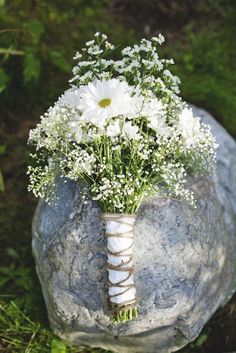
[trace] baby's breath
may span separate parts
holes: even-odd
[[[200,118],[194,117],[192,112],[178,95],[180,80],[169,70],[174,60],[160,58],[157,47],[164,42],[164,37],[160,35],[149,40],[143,38],[139,45],[130,46],[123,49],[119,60],[113,60],[112,54],[115,47],[108,40],[106,35],[98,32],[74,57],[77,62],[73,70],[71,86],[41,118],[41,122],[30,133],[29,142],[35,145],[36,151],[32,156],[33,163],[28,170],[30,181],[29,188],[37,197],[45,198],[49,203],[57,175],[76,181],[83,181],[91,197],[98,202],[104,212],[134,213],[144,198],[151,195],[167,193],[185,200],[194,206],[194,193],[186,187],[188,173],[197,175],[213,172],[216,161],[216,143],[208,125],[201,124]]]

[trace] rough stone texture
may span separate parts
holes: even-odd
[[[236,245],[235,228],[236,200],[236,144],[223,128],[205,111],[194,107],[194,113],[210,124],[219,144],[217,175],[212,179],[191,179],[190,183],[197,196],[198,209],[194,210],[180,201],[155,197],[143,204],[138,213],[135,229],[135,279],[139,304],[138,308],[139,316],[137,320],[124,324],[112,325],[109,320],[107,305],[106,245],[103,234],[103,226],[100,220],[100,211],[94,203],[82,204],[78,184],[60,181],[57,186],[58,201],[52,207],[40,200],[36,211],[33,223],[33,249],[36,260],[36,265],[48,311],[51,326],[58,335],[77,344],[104,348],[123,353],[166,353],[176,351],[197,337],[204,325],[216,310],[228,300],[236,287]]]

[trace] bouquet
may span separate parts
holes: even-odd
[[[169,66],[173,64],[173,60],[159,58],[158,47],[163,43],[164,37],[160,35],[149,40],[143,39],[132,47],[127,47],[120,51],[120,60],[113,60],[118,50],[107,39],[105,34],[96,33],[93,40],[87,42],[85,48],[75,54],[76,65],[73,69],[73,77],[70,81],[70,87],[41,118],[41,122],[30,133],[29,142],[36,146],[36,152],[32,155],[33,161],[28,170],[30,181],[29,188],[37,197],[44,198],[49,204],[52,199],[56,178],[61,177],[79,182],[83,189],[83,203],[90,197],[99,204],[105,224],[105,234],[107,241],[108,294],[111,317],[114,322],[124,322],[137,317],[137,302],[133,263],[134,233],[135,214],[144,199],[153,195],[164,195],[173,196],[186,201],[195,207],[194,193],[186,187],[187,175],[211,173],[214,168],[216,144],[209,126],[200,123],[200,117],[194,117],[192,111],[178,95],[180,79],[170,72]]]

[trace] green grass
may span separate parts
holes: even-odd
[[[196,32],[186,29],[186,36],[184,41],[173,45],[169,44],[169,53],[175,58],[176,64],[175,71],[181,79],[182,83],[181,87],[182,91],[182,97],[186,100],[210,111],[214,117],[218,119],[231,134],[236,137],[236,61],[232,59],[236,57],[236,44],[230,27],[221,29],[215,32],[213,28],[208,27]],[[233,14],[236,21],[236,10]],[[232,12],[229,17],[229,21],[233,15]]]
[[[17,305],[14,301],[11,301],[7,304],[0,299],[0,352],[11,353],[59,353],[94,353],[105,352],[104,350],[98,349],[92,349],[71,347],[67,344],[55,336],[54,336],[52,332],[44,327],[38,322],[32,321]]]
[[[9,352],[23,352],[27,353],[32,352],[50,352],[51,343],[54,339],[52,333],[44,328],[38,323],[34,322],[21,311],[14,301],[10,301],[9,303],[2,302],[2,304],[0,300],[0,351]],[[66,352],[65,348],[62,352]]]

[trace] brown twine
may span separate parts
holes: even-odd
[[[122,271],[127,272],[127,277],[120,281],[116,283],[111,282],[108,278],[108,287],[117,287],[121,288],[126,287],[126,289],[119,293],[111,295],[108,295],[110,299],[118,296],[123,294],[127,292],[132,288],[137,287],[133,284],[124,284],[132,275],[134,271],[133,266],[127,266],[132,262],[133,258],[133,253],[127,254],[125,253],[133,247],[134,240],[130,246],[120,251],[113,252],[108,249],[108,254],[118,257],[123,256],[127,256],[128,260],[117,265],[112,265],[114,264],[107,263],[107,269],[121,272]],[[123,220],[124,217],[134,220],[134,215],[126,214],[114,214],[106,213],[102,215],[102,218],[105,222],[110,221],[114,221],[123,225],[128,225],[126,226],[132,227],[132,230],[126,232],[114,233],[105,233],[106,238],[113,237],[118,237],[122,238],[133,239],[133,225]],[[114,303],[118,309],[125,306],[126,309],[135,307],[137,302],[136,298],[129,300],[125,301],[119,304],[111,302],[114,306]]]
[[[116,234],[115,236],[117,237],[121,237],[122,239],[122,237],[131,239],[133,238],[132,233],[133,235],[133,231],[127,231],[129,232],[118,233],[114,233]],[[107,238],[111,237],[115,237],[114,236],[114,234],[110,233],[106,233],[105,235]],[[126,234],[131,234],[130,236],[126,236]],[[131,226],[130,223],[129,226]]]
[[[129,256],[129,259],[126,261],[122,262],[118,265],[114,265],[109,263],[107,264],[107,268],[114,270],[117,270],[119,268],[125,266],[123,265],[128,265],[132,260],[132,255],[126,255],[124,255],[128,257]]]
[[[116,306],[118,310],[116,311],[118,311],[123,308],[125,308],[127,310],[131,308],[132,308],[136,307],[137,303],[137,300],[136,299],[132,301],[132,302],[128,300],[123,302],[123,303],[118,304],[117,302],[115,305]],[[113,305],[115,304],[113,303],[112,303]]]
[[[131,214],[119,213],[103,213],[102,215],[102,219],[108,219],[110,220],[119,218],[123,217],[127,218],[131,218],[133,220],[135,218],[135,214]]]
[[[133,246],[133,241],[132,243],[128,248],[115,252],[110,251],[112,250],[107,249],[107,250],[109,254],[119,257],[117,256],[131,256],[132,258],[132,254],[126,254],[128,255],[124,254],[121,254],[128,250],[132,248]],[[115,238],[115,235],[114,236]]]

